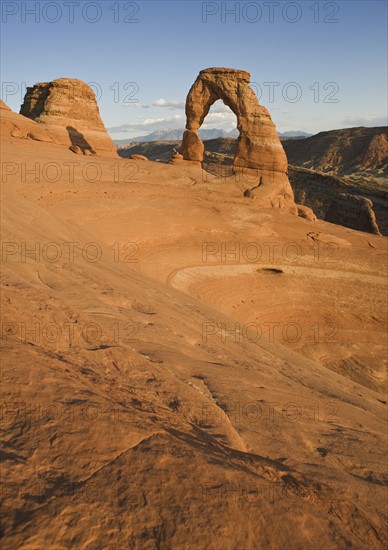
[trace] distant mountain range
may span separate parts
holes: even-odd
[[[300,138],[305,138],[310,137],[314,134],[307,133],[303,131],[289,131],[285,132],[278,132],[279,137],[282,138],[293,138],[291,137]]]
[[[179,129],[161,129],[144,136],[140,136],[121,140],[113,140],[116,146],[124,146],[136,142],[171,141],[179,141],[182,139],[184,128]],[[208,140],[224,137],[236,138],[239,134],[237,127],[229,132],[218,129],[200,129],[199,134],[202,140]],[[309,137],[312,135],[302,131],[288,131],[290,132],[279,133],[279,137],[296,137],[300,138]]]

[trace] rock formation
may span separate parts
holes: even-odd
[[[181,164],[183,161],[183,155],[180,153],[174,148],[173,149],[171,159],[169,160],[169,164]]]
[[[210,68],[201,71],[190,90],[186,100],[186,110],[187,122],[183,140],[183,157],[188,160],[201,161],[203,157],[203,144],[198,134],[198,130],[202,124],[212,104],[220,98],[233,112],[237,118],[237,126],[240,134],[238,140],[237,150],[234,161],[234,166],[243,168],[262,169],[265,165],[277,172],[287,173],[287,159],[268,110],[260,105],[254,92],[249,85],[250,75],[247,71],[223,68]]]
[[[132,154],[129,158],[132,160],[137,160],[146,161],[150,160],[144,155],[138,154]]]
[[[3,110],[7,111],[11,111],[11,110],[0,98],[0,109]]]
[[[2,140],[6,141],[16,139],[30,139],[35,141],[48,142],[52,142],[53,140],[49,132],[32,120],[12,111],[2,100],[0,100],[1,120],[1,132]]]
[[[91,88],[81,80],[62,78],[49,82],[36,84],[32,87],[28,87],[20,113],[25,116],[36,121],[49,131],[56,142],[71,147],[79,147],[83,154],[97,154],[101,156],[117,156],[116,149],[101,119],[95,95]]]
[[[358,230],[380,235],[381,234],[377,224],[372,201],[360,195],[354,195],[342,193],[334,198],[326,214],[326,221],[345,226]]]
[[[280,141],[274,124],[267,109],[260,105],[254,92],[249,85],[250,75],[247,71],[225,68],[209,68],[201,71],[189,92],[186,101],[186,113],[187,121],[182,144],[183,159],[198,163],[202,162],[204,154],[204,146],[198,132],[212,104],[220,98],[233,111],[237,118],[237,126],[239,133],[237,148],[233,164],[233,171],[243,176],[249,176],[250,188],[259,182],[262,176],[262,184],[255,187],[255,191],[250,194],[251,197],[260,199],[261,206],[289,206],[294,205],[293,194],[287,175],[287,158]],[[256,176],[256,182],[251,178]]]
[[[74,153],[78,155],[83,155],[84,153],[80,147],[76,145],[71,145],[69,149]]]
[[[369,128],[361,127],[359,128],[350,128],[326,131],[304,139],[287,139],[282,142],[290,164],[339,176],[348,175],[354,177],[357,173],[365,178],[365,172],[369,171],[374,175],[380,171],[387,171],[388,165],[388,127],[379,127]]]
[[[297,207],[298,215],[303,218],[309,221],[313,221],[313,222],[317,221],[317,218],[312,209],[307,206],[298,204]]]
[[[341,194],[352,196],[360,196],[370,200],[373,205],[373,212],[381,235],[388,236],[388,220],[386,214],[388,206],[387,194],[384,189],[384,185],[368,182],[368,178],[360,179],[360,183],[350,182],[336,176],[289,165],[289,176],[294,193],[296,203],[311,207],[316,216],[321,219],[331,221],[352,228],[360,229],[359,225],[355,226],[355,221],[346,210],[350,208],[359,208],[361,204],[355,205],[340,198],[336,200]],[[339,216],[339,208],[346,211]],[[327,214],[333,206],[332,214]]]

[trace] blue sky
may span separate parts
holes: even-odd
[[[184,100],[200,69],[221,66],[245,69],[251,73],[252,86],[259,96],[260,102],[268,108],[279,131],[301,130],[313,133],[324,130],[362,125],[371,126],[387,124],[387,1],[321,1],[305,0],[291,2],[284,0],[225,2],[138,0],[134,2],[108,0],[91,2],[84,0],[52,1],[2,1],[1,78],[3,99],[14,111],[19,111],[26,85],[62,77],[78,78],[92,84],[98,96],[101,115],[113,138],[120,139],[146,134],[161,128],[179,128],[185,125]],[[231,130],[236,126],[235,115],[220,102],[216,102],[205,120],[204,127]]]

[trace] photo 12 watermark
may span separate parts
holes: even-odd
[[[107,327],[95,322],[65,321],[61,323],[55,322],[24,322],[4,321],[1,326],[1,341],[7,341],[16,338],[23,342],[27,342],[37,344],[53,344],[65,346],[70,349],[76,346],[84,348],[88,345],[102,349],[122,344],[132,344],[138,341],[137,335],[141,324],[134,322],[120,322],[116,321]]]
[[[224,24],[272,24],[281,23],[296,24],[306,22],[318,24],[336,24],[340,22],[340,2],[320,1],[311,2],[305,1],[301,2],[259,1],[205,1],[201,3],[201,20],[203,24],[218,22]]]
[[[262,423],[279,423],[294,424],[301,421],[325,422],[323,423],[333,422],[338,420],[339,406],[335,401],[323,399],[311,402],[283,401],[283,402],[264,399],[259,400],[247,399],[238,399],[227,404],[218,405],[213,403],[207,403],[202,405],[201,418],[201,423],[217,422],[232,423],[259,428]]]
[[[61,100],[65,100],[69,103],[72,104],[81,99],[87,103],[93,104],[104,98],[111,103],[127,105],[135,105],[139,104],[139,98],[140,88],[138,83],[132,80],[108,82],[99,82],[95,81],[85,82],[75,79],[64,79],[61,84]],[[26,82],[6,81],[1,81],[1,95],[4,102],[6,103],[15,97],[23,104],[28,89],[32,89]]]
[[[290,103],[294,104],[301,101],[317,103],[333,104],[337,104],[341,101],[339,95],[340,90],[340,86],[337,82],[331,81],[320,82],[316,81],[308,84],[292,81],[286,82],[272,81],[266,82],[250,82],[250,86],[253,90],[257,98],[265,104],[271,104],[282,100],[286,103]]]
[[[284,322],[267,320],[262,322],[232,323],[216,323],[212,321],[206,322],[202,324],[202,342],[208,344],[209,340],[224,343],[232,341],[236,343],[246,342],[253,343],[259,343],[262,339],[272,343],[279,342],[285,345],[290,344],[294,345],[300,343],[313,345],[324,344],[330,347],[340,344],[339,338],[340,326],[333,320],[329,320],[323,323],[316,322],[310,325],[294,321],[290,321]]]
[[[111,182],[117,184],[130,184],[139,183],[139,165],[137,161],[130,159],[131,160],[115,161],[104,169],[99,162],[91,161],[77,162],[79,161],[65,161],[60,163],[55,161],[45,162],[23,162],[5,161],[1,163],[1,181],[5,184],[12,178],[16,178],[21,183],[45,183],[49,184],[64,183],[73,183],[80,181],[90,184],[96,184],[102,182],[107,183]]]
[[[267,264],[293,264],[308,259],[316,263],[330,264],[338,262],[340,249],[338,244],[333,242],[322,243],[315,241],[304,245],[300,242],[294,242],[282,243],[278,241],[271,241],[253,241],[249,242],[231,241],[210,241],[202,243],[202,262],[205,264],[231,264],[242,265],[263,263]],[[281,275],[283,271],[280,265],[277,273]]]
[[[107,246],[101,243],[95,242],[82,243],[74,241],[65,241],[61,242],[53,241],[44,242],[10,241],[3,241],[1,252],[1,263],[14,262],[25,263],[29,262],[38,263],[46,263],[55,264],[59,262],[72,264],[78,261],[89,263],[97,263],[108,258],[117,263],[135,264],[139,263],[138,255],[140,248],[137,242],[130,242],[122,243],[116,242]]]
[[[275,481],[263,480],[250,483],[241,482],[207,483],[201,485],[202,491],[202,500],[205,502],[215,502],[224,506],[231,505],[243,507],[255,507],[259,510],[263,508],[263,505],[280,506],[291,506],[304,499],[310,499],[313,492],[315,500],[328,504],[334,504],[341,501],[341,493],[338,487],[328,486],[316,487],[312,490],[307,491],[305,485],[300,483],[290,474],[283,474],[282,481]]]
[[[38,1],[34,0],[18,1],[6,0],[1,3],[1,19],[3,24],[14,22],[25,24],[29,23],[38,24],[47,24],[51,25],[59,23],[67,23],[72,24],[80,22],[88,24],[108,23],[123,24],[138,24],[141,20],[141,3],[130,1],[107,1],[103,0],[95,1],[80,1],[66,0]]]
[[[15,401],[7,400],[2,402],[0,406],[0,421],[6,425],[20,422],[28,424],[30,426],[37,424],[51,422],[55,422],[62,426],[85,423],[88,424],[105,423],[109,424],[124,423],[130,422],[133,414],[133,409],[137,407],[135,398],[133,403],[129,403],[127,407],[115,407],[86,401],[73,401],[53,402],[41,400],[33,401]]]

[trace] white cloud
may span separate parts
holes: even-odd
[[[146,104],[143,104],[139,102],[126,102],[119,105],[122,107],[128,108],[128,107],[137,109],[141,108],[146,109],[150,108],[150,105]]]
[[[107,127],[107,130],[108,132],[113,134],[126,133],[132,130],[133,129],[131,124],[124,124],[117,126]]]
[[[152,125],[157,124],[166,120],[165,118],[148,118],[136,124],[139,126],[148,126]]]
[[[222,100],[217,100],[210,108],[209,113],[229,113],[234,114],[230,108],[226,105],[224,104]]]
[[[153,104],[153,106],[167,108],[171,110],[177,109],[182,111],[185,107],[185,103],[174,100],[167,100],[163,98],[158,98]]]
[[[169,117],[152,118],[148,118],[132,123],[123,124],[118,126],[109,127],[108,131],[113,134],[124,133],[128,133],[141,130],[147,130],[147,132],[152,132],[159,129],[166,128],[178,128],[182,127],[183,123],[186,119],[184,115],[177,114]]]
[[[365,126],[369,127],[374,126],[385,126],[388,124],[387,117],[383,115],[366,115],[362,116],[356,115],[348,115],[343,122],[346,126]]]
[[[237,119],[235,114],[231,111],[227,112],[209,112],[205,120],[214,121],[232,121],[230,120],[236,121]]]
[[[210,129],[217,128],[229,131],[237,127],[237,118],[235,114],[229,108],[222,103],[217,105],[215,104],[210,108],[209,112],[204,121],[201,128],[206,129]]]

